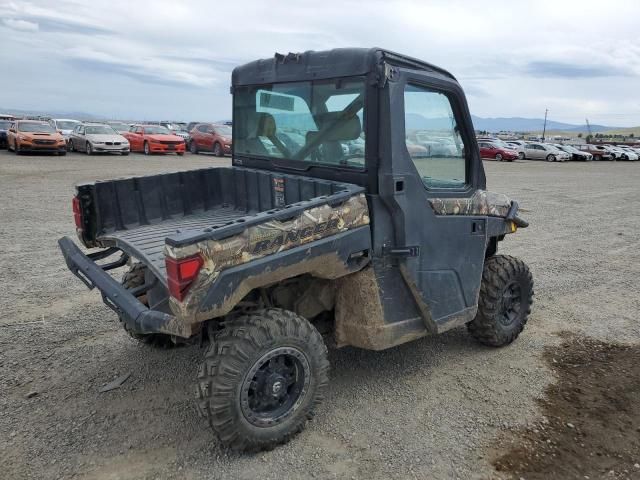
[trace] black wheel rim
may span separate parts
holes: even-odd
[[[309,363],[305,355],[295,347],[280,347],[269,352],[256,361],[245,377],[240,394],[240,399],[242,411],[247,421],[256,426],[267,427],[278,424],[290,417],[300,406],[308,390],[310,379],[310,370]]]
[[[516,282],[511,282],[506,288],[502,297],[502,311],[500,317],[500,322],[505,326],[510,326],[517,320],[520,315],[522,308],[522,292],[520,284]]]

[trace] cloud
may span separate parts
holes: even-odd
[[[5,26],[14,30],[23,31],[38,31],[39,27],[38,23],[25,20],[9,18],[6,18],[2,21]]]
[[[575,78],[591,78],[604,77],[631,76],[635,74],[627,68],[603,64],[604,65],[595,65],[549,61],[534,61],[528,63],[525,68],[525,73],[538,77],[551,77],[566,78],[570,79]]]
[[[153,115],[169,118],[221,119],[231,115],[230,74],[235,66],[255,59],[272,57],[275,52],[295,52],[343,47],[384,47],[445,68],[459,79],[467,92],[470,109],[476,115],[486,117],[540,117],[548,107],[556,120],[582,124],[586,114],[593,123],[606,123],[606,119],[621,118],[630,125],[640,125],[640,98],[637,94],[640,72],[639,2],[609,0],[606,9],[576,0],[536,0],[532,2],[443,0],[420,2],[413,0],[345,0],[270,2],[255,0],[228,2],[157,0],[54,0],[0,0],[1,65],[11,65],[11,75],[0,76],[0,106],[58,109],[73,101],[89,112],[148,119]],[[593,25],[615,25],[603,35],[594,35]]]

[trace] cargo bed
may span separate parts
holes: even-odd
[[[77,189],[82,215],[82,228],[79,236],[87,247],[116,247],[147,265],[162,282],[166,282],[164,249],[166,244],[178,246],[208,239],[219,239],[234,235],[253,225],[272,220],[286,220],[306,209],[325,204],[338,204],[363,191],[362,187],[318,179],[236,167],[228,168],[218,167],[148,176],[127,178],[78,185]]]

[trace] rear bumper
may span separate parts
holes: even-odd
[[[154,333],[162,333],[187,338],[192,335],[191,329],[182,323],[177,321],[176,317],[165,313],[149,309],[118,282],[114,279],[99,265],[93,260],[100,257],[96,254],[85,255],[69,237],[62,237],[58,242],[66,263],[70,271],[84,283],[91,290],[97,287],[101,293],[103,301],[107,306],[116,312],[132,331],[143,334]]]

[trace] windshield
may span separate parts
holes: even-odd
[[[109,125],[115,130],[119,132],[123,132],[128,131],[130,127],[126,124],[124,123],[120,123],[110,122]]]
[[[6,121],[0,120],[0,129],[5,130],[7,130],[10,126],[12,122],[8,121]]]
[[[144,129],[144,133],[147,134],[171,134],[171,133],[166,127],[160,126],[145,126]]]
[[[111,126],[105,125],[96,125],[94,126],[86,126],[85,128],[85,132],[87,135],[92,134],[102,134],[113,135],[117,134]]]
[[[363,130],[365,81],[361,78],[326,81],[286,83],[271,85],[238,87],[234,93],[235,154],[298,161],[308,164],[320,164],[344,167],[362,168],[364,164],[364,149],[349,149],[348,142],[364,137]]]
[[[46,123],[18,123],[18,130],[22,132],[29,132],[50,133],[56,133],[56,131],[50,124]]]
[[[61,130],[72,130],[81,122],[74,121],[68,120],[70,121],[62,120],[57,120],[56,123],[57,128]]]
[[[231,136],[232,134],[232,130],[229,126],[223,125],[215,125],[214,127],[216,131],[219,135],[227,136]]]

